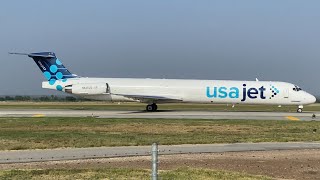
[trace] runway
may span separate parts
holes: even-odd
[[[160,111],[156,112],[134,111],[128,111],[118,110],[120,111],[110,110],[105,111],[99,110],[78,110],[56,109],[0,109],[0,117],[85,117],[108,118],[152,118],[175,119],[236,119],[269,120],[301,120],[305,121],[318,120],[318,118],[312,118],[313,113],[309,112],[300,113],[292,112],[294,113],[286,112],[237,112],[225,111],[221,112],[205,111]],[[316,116],[320,115],[317,111]]]
[[[83,148],[50,149],[44,150],[20,150],[4,151],[0,151],[0,164],[16,163],[35,162],[70,160],[84,159],[101,158],[121,157],[136,156],[146,156],[150,155],[151,150],[151,146],[129,146],[125,147],[105,147]],[[295,143],[246,143],[224,144],[206,144],[184,145],[163,145],[159,146],[159,155],[185,154],[194,153],[212,153],[233,152],[256,151],[286,150],[313,149],[320,149],[320,143],[302,142]]]

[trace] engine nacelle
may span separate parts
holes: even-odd
[[[110,94],[110,89],[108,84],[106,83],[90,83],[86,84],[76,84],[65,86],[65,92],[72,94],[81,95],[95,95],[106,94]]]

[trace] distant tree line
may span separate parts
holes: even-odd
[[[14,96],[0,96],[0,101],[27,101],[44,102],[71,102],[84,101],[88,101],[86,100],[81,98],[77,98],[72,96],[57,96],[53,95],[49,96],[25,96],[18,95]]]

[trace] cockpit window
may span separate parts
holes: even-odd
[[[301,88],[295,85],[293,89],[293,90],[299,92],[297,91],[303,90]]]

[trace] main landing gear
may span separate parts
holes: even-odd
[[[299,105],[297,111],[298,113],[302,113],[303,111],[303,105]]]
[[[152,104],[150,104],[146,106],[146,111],[151,112],[157,111],[157,107],[158,108],[156,104],[154,103]]]

